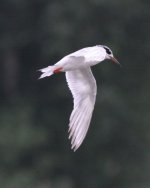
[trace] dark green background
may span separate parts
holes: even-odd
[[[7,188],[126,188],[150,188],[150,182],[150,83],[150,2],[147,0],[88,0],[73,0],[1,0],[0,5],[0,188]],[[97,81],[98,91],[96,103],[90,129],[81,147],[74,153],[70,148],[70,142],[67,138],[68,123],[73,104],[71,94],[67,87],[64,74],[60,74],[38,81],[39,74],[36,70],[55,63],[61,58],[67,54],[84,47],[96,45],[97,44],[104,44],[110,47],[122,65],[122,68],[106,61],[92,68]]]

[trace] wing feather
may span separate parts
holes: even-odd
[[[96,82],[94,77],[91,71],[90,67],[84,67],[84,68],[66,72],[66,79],[69,87],[72,93],[74,101],[74,107],[70,117],[69,128],[69,139],[71,139],[72,150],[73,149],[75,150],[74,151],[78,149],[82,143],[85,137],[89,127],[94,107],[97,89]]]

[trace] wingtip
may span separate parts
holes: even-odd
[[[72,145],[71,148],[75,153],[79,147],[80,146],[74,145]]]
[[[75,146],[72,146],[71,148],[75,153],[76,149]]]

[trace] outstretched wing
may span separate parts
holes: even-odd
[[[97,89],[96,82],[94,77],[91,71],[90,67],[84,67],[84,68],[66,72],[66,79],[69,87],[72,93],[74,100],[74,107],[70,117],[69,130],[69,139],[71,139],[71,142],[72,148],[75,151],[79,148],[83,141],[85,137],[89,127],[94,107]]]

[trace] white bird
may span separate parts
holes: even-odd
[[[90,123],[95,103],[96,96],[97,92],[97,87],[95,79],[93,75],[90,67],[99,63],[106,59],[108,59],[112,60],[112,62],[119,64],[119,62],[115,59],[111,50],[107,46],[99,45],[95,45],[97,46],[83,48],[62,58],[62,59],[52,66],[49,66],[39,70],[43,73],[40,77],[40,79],[46,77],[50,76],[55,73],[64,72],[65,72],[67,82],[73,96],[74,104],[73,110],[70,117],[69,128],[69,139],[71,139],[71,143],[72,147],[71,148],[75,151],[79,148],[83,141],[87,133]]]

